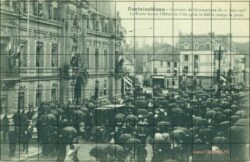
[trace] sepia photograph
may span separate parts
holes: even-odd
[[[41,162],[204,162],[250,162],[250,119],[249,73],[250,39],[250,0],[214,0],[114,0],[0,0],[0,162],[26,161]]]

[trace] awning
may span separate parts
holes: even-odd
[[[152,79],[165,79],[165,76],[152,76]]]
[[[219,76],[221,77],[219,78],[225,82],[228,80],[223,76]]]
[[[124,77],[124,81],[132,87],[133,87],[133,85],[131,81],[129,79],[131,78]]]

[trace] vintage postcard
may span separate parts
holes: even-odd
[[[249,85],[250,27],[250,2],[246,0],[239,1],[235,0],[139,0],[0,0],[0,156],[0,161],[32,161],[71,162],[216,162],[250,162],[250,157]]]

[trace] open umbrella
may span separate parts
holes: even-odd
[[[170,129],[171,123],[170,122],[162,121],[157,123],[157,128],[161,129],[159,130],[162,131],[168,131]]]
[[[114,155],[118,152],[123,152],[124,150],[124,149],[121,145],[115,144],[110,144],[106,147],[107,151],[106,152],[111,155]]]
[[[231,115],[230,120],[231,118],[232,123],[236,122],[239,118],[240,120],[240,116],[238,115]]]
[[[83,113],[87,113],[88,111],[88,109],[83,107],[83,108],[80,109]]]
[[[61,108],[56,108],[56,112],[57,110],[58,114],[62,114],[63,113],[63,109]]]
[[[127,140],[126,143],[129,144],[137,144],[141,142],[139,139],[135,138],[131,138]]]
[[[185,140],[186,134],[184,130],[178,129],[176,129],[172,131],[172,135],[173,139],[177,142],[183,142]]]
[[[64,137],[71,137],[75,136],[77,132],[75,128],[71,126],[68,126],[64,128],[63,127],[62,134]]]
[[[130,114],[132,115],[127,115],[126,120],[130,122],[134,122],[138,120],[138,118],[134,115]]]
[[[214,118],[217,113],[215,110],[210,109],[210,111],[209,109],[206,113],[206,117],[209,118]]]
[[[105,160],[107,157],[107,149],[108,145],[104,144],[106,145],[100,144],[102,145],[94,145],[96,146],[92,148],[89,153],[90,155],[91,156],[96,157],[98,161],[99,160]]]
[[[138,114],[145,116],[143,117],[148,117],[149,116],[149,112],[147,110],[143,109],[138,109]]]
[[[226,109],[222,111],[224,112],[223,113],[228,116],[232,113],[232,110],[230,109]]]
[[[120,123],[124,121],[124,119],[125,115],[123,114],[116,114],[115,119],[116,119],[116,123]]]
[[[40,124],[49,124],[49,123],[53,125],[54,122],[55,124],[56,120],[56,116],[53,114],[47,114],[43,115],[41,119],[42,119],[43,122]]]
[[[212,140],[213,143],[215,144],[219,144],[224,143],[224,144],[228,143],[228,139],[227,138],[222,136],[217,136],[219,137],[214,137]]]
[[[241,119],[237,120],[234,124],[234,125],[239,126],[248,126],[249,124],[249,119]]]
[[[133,137],[131,136],[133,135],[126,133],[123,134],[119,137],[120,141],[124,142]]]
[[[230,126],[231,122],[230,124],[230,121],[224,121],[219,124],[221,126]]]
[[[184,111],[180,108],[174,108],[170,111],[173,111],[171,112],[177,115],[178,114],[182,114],[183,112]]]
[[[240,110],[236,112],[235,115],[239,115],[241,117],[245,117],[246,116],[246,112],[244,110]]]

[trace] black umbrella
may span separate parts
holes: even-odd
[[[77,134],[77,130],[75,128],[71,126],[66,126],[68,127],[63,128],[62,132],[63,136],[68,137],[72,137],[76,135]]]
[[[122,134],[119,138],[120,140],[124,142],[133,137],[131,136],[133,135],[126,133]]]
[[[137,144],[141,142],[139,139],[135,138],[131,138],[127,140],[126,143],[129,144]]]
[[[224,143],[224,144],[228,143],[228,139],[227,138],[222,136],[217,136],[219,137],[214,137],[212,140],[213,143],[215,144],[219,144]]]

